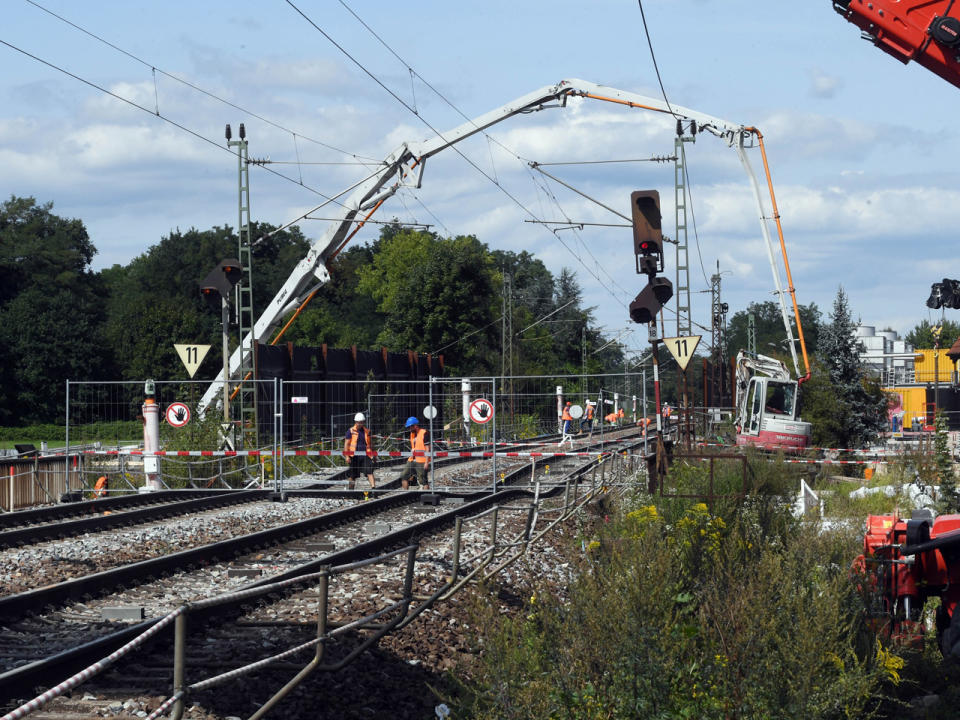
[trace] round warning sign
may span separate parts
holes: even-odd
[[[190,421],[191,415],[189,407],[185,404],[181,402],[175,402],[168,406],[166,410],[165,417],[167,423],[173,427],[183,427]]]
[[[471,403],[469,407],[469,416],[472,421],[479,424],[485,423],[492,419],[494,412],[493,406],[491,402],[483,398],[478,398]]]

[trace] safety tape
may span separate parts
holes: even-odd
[[[782,462],[796,464],[812,464],[835,465],[862,465],[885,464],[889,464],[889,461],[883,460],[843,460],[811,459],[784,459]]]
[[[271,450],[209,451],[188,450],[166,451],[122,450],[87,450],[81,454],[87,455],[165,457],[270,457],[275,455],[287,457],[302,456],[319,456],[326,457],[333,456],[354,457],[354,452],[327,450],[287,450],[275,452]],[[406,457],[460,458],[527,457],[592,457],[612,452],[508,452],[439,451],[429,455],[421,451],[411,452],[401,452],[397,451],[385,452],[372,451],[364,454],[368,457],[389,457],[393,458]]]
[[[814,450],[828,452],[850,452],[865,455],[900,454],[900,450],[877,449],[873,450],[868,450],[860,448],[838,448],[809,446],[803,450]],[[727,443],[699,443],[700,446],[715,447],[738,447]],[[757,444],[752,447],[773,450],[784,449],[789,450],[789,448],[784,448],[774,445],[769,445]]]

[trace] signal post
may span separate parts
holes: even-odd
[[[657,315],[673,295],[673,286],[669,279],[656,275],[664,269],[663,245],[659,193],[655,190],[634,191],[630,197],[635,259],[637,273],[647,275],[648,283],[629,306],[629,313],[632,321],[647,325],[652,346],[657,433],[655,462],[650,473],[649,488],[652,493],[667,471],[667,455],[663,440],[658,353],[658,339],[655,320]]]

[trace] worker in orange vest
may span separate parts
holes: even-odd
[[[562,411],[561,419],[563,423],[562,428],[562,434],[568,435],[572,434],[572,423],[573,419],[570,412],[571,402],[567,401]]]
[[[105,475],[99,477],[95,485],[93,493],[94,498],[101,498],[106,496],[108,492],[108,477]]]
[[[400,477],[403,489],[409,489],[409,481],[411,477],[416,476],[418,487],[423,488],[428,486],[427,475],[430,459],[427,455],[430,451],[430,442],[429,431],[419,427],[419,420],[415,417],[409,417],[404,425],[410,432],[409,437],[411,452],[418,455],[411,455]]]
[[[586,407],[583,418],[580,423],[579,434],[582,434],[585,426],[592,436],[593,425],[593,421],[595,413],[595,407],[593,403],[588,400],[586,403]]]
[[[625,415],[623,408],[621,407],[617,412],[617,420],[618,424],[622,423]]]
[[[365,415],[359,411],[355,416],[353,426],[347,430],[344,445],[344,453],[351,453],[348,474],[348,489],[353,490],[355,487],[356,479],[362,475],[366,475],[371,489],[375,488],[372,454],[374,450],[371,433],[365,425]]]

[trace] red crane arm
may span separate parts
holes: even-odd
[[[834,9],[862,30],[864,38],[870,40],[878,47],[905,64],[913,60],[959,88],[960,86],[960,3],[957,7],[955,15],[951,15],[956,0],[833,0]]]

